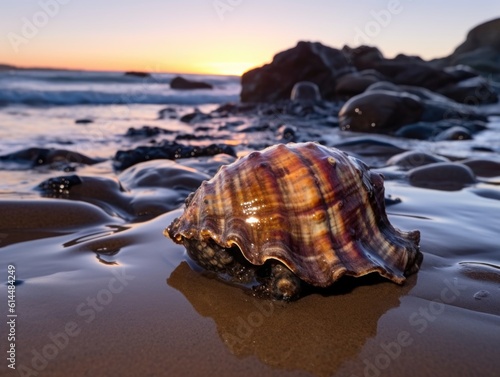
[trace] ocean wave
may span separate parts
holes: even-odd
[[[4,106],[9,105],[18,104],[34,106],[55,105],[77,105],[81,104],[98,105],[127,104],[183,104],[192,105],[210,103],[221,103],[234,101],[238,101],[238,94],[225,91],[220,91],[200,90],[188,92],[175,92],[167,89],[165,93],[151,93],[131,90],[122,92],[99,92],[88,90],[43,91],[29,90],[11,90],[9,91],[0,91],[0,105]]]
[[[238,100],[240,88],[239,78],[234,76],[188,75],[181,75],[191,80],[203,81],[214,85],[214,90],[194,90],[184,91],[172,90],[168,84],[177,74],[155,74],[145,77],[126,75],[122,72],[64,71],[22,70],[14,70],[6,72],[0,72],[0,106],[19,104],[33,106],[90,104],[95,105],[126,104],[185,104],[192,105],[208,103],[220,103]]]

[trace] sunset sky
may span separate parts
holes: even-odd
[[[391,57],[400,52],[430,58],[447,55],[464,40],[467,31],[475,25],[500,16],[500,0],[415,1],[409,0],[308,0],[104,0],[40,0],[34,1],[0,0],[1,7],[0,20],[0,63],[24,66],[71,68],[93,70],[134,70],[159,72],[237,74],[270,61],[275,53],[294,46],[300,40],[318,41],[333,47],[341,48],[345,44],[353,46],[369,44],[378,46],[386,56]]]

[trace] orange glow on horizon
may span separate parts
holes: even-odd
[[[240,76],[247,71],[251,69],[267,63],[267,61],[233,61],[229,60],[213,61],[201,61],[197,59],[188,59],[188,63],[176,62],[162,63],[168,59],[158,59],[161,63],[152,62],[152,59],[144,59],[144,62],[137,59],[132,59],[94,58],[77,58],[73,56],[69,56],[64,59],[58,59],[53,56],[44,56],[38,55],[36,59],[28,57],[7,61],[0,61],[0,64],[7,64],[22,68],[38,68],[61,69],[96,71],[139,71],[153,73],[205,74],[210,75],[231,75]]]

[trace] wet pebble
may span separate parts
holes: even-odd
[[[470,168],[463,164],[443,162],[418,167],[410,170],[408,175],[410,184],[417,187],[427,188],[440,190],[451,191],[459,190],[476,182],[475,176],[473,172]]]
[[[439,133],[434,139],[436,141],[455,140],[453,141],[466,140],[471,140],[472,136],[468,129],[465,128],[460,126],[455,126],[450,128]]]
[[[471,168],[474,173],[479,176],[486,177],[495,177],[500,176],[500,161],[491,159],[471,158],[473,159],[467,159],[459,162]]]
[[[296,134],[297,130],[296,127],[285,125],[283,125],[279,127],[278,132],[278,138],[281,142],[285,143],[292,142],[296,142],[297,138]]]
[[[387,161],[387,165],[394,165],[398,166],[402,168],[409,169],[430,164],[442,162],[450,162],[447,158],[433,154],[425,152],[415,151],[408,151],[396,155],[392,157]]]
[[[382,156],[389,157],[399,153],[407,151],[391,143],[376,139],[377,138],[365,138],[363,137],[349,140],[335,145],[335,147],[345,151],[350,152],[364,156]]]
[[[154,160],[135,165],[122,172],[119,176],[120,181],[128,188],[132,189],[142,187],[156,187],[169,188],[177,190],[185,190],[189,192],[194,191],[201,185],[202,181],[210,178],[210,176],[202,173],[193,168],[187,167],[179,164],[173,161],[163,160]]]
[[[485,290],[481,290],[477,292],[472,296],[477,300],[480,300],[488,298],[490,295],[489,291]]]

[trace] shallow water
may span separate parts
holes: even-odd
[[[98,136],[94,131],[107,121],[110,109],[95,107],[2,109],[0,120],[11,128],[27,117],[26,129],[18,135],[4,131],[1,155],[28,146],[65,148],[108,160],[92,166],[79,166],[71,173],[44,166],[35,168],[5,167],[1,170],[0,267],[3,282],[7,280],[7,265],[15,265],[18,282],[16,289],[16,360],[18,373],[33,371],[42,376],[230,375],[371,376],[497,376],[500,365],[497,349],[500,332],[500,172],[480,182],[451,191],[412,187],[402,170],[384,165],[395,152],[369,141],[371,149],[358,143],[344,147],[386,175],[386,195],[399,201],[386,208],[392,223],[403,230],[420,229],[424,259],[419,274],[410,276],[402,287],[371,275],[360,279],[344,278],[328,290],[317,292],[290,304],[257,299],[248,293],[207,276],[190,262],[183,248],[161,235],[164,228],[181,213],[183,198],[222,164],[235,160],[228,155],[171,161],[155,160],[139,164],[123,172],[114,171],[110,158],[118,148],[126,149],[147,143],[149,139],[131,140],[122,136],[129,127],[141,127],[145,122],[175,131],[167,139],[192,130],[193,126],[175,120],[157,120],[158,106],[144,105],[123,117],[116,129]],[[500,146],[498,118],[493,118],[489,130],[479,134],[473,140],[460,142],[424,142],[379,136],[370,139],[394,143],[401,148],[437,153],[456,159],[470,157],[497,159]],[[256,125],[254,117],[238,117],[204,121],[209,137],[188,142],[196,144],[232,140],[238,154],[279,140],[274,130],[244,132],[244,128]],[[299,141],[320,139],[328,145],[360,139],[363,135],[338,132],[336,128],[303,120],[297,123]],[[48,178],[77,174],[83,182],[56,195],[36,188]],[[96,121],[88,126],[74,124],[75,118],[90,117]],[[193,108],[177,107],[178,114],[189,113]],[[12,375],[3,361],[1,374]],[[1,285],[0,296],[7,297],[6,284]],[[4,355],[8,344],[3,338],[0,348]],[[283,116],[273,122],[294,121]],[[69,146],[60,140],[78,140]],[[473,148],[489,147],[490,153]],[[233,126],[219,127],[233,121]],[[2,303],[4,316],[8,307]]]

